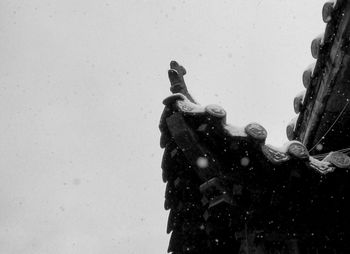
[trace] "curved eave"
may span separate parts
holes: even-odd
[[[295,126],[294,133],[294,137],[299,140],[309,149],[318,141],[318,134],[320,125],[325,126],[325,122],[329,120],[324,117],[325,112],[330,110],[335,114],[341,111],[345,103],[334,103],[335,100],[330,100],[337,92],[340,88],[345,93],[349,90],[344,84],[348,78],[344,74],[350,69],[350,65],[348,60],[349,56],[350,18],[350,1],[337,1],[332,12],[332,17],[327,24],[324,36],[321,41],[316,39],[314,44],[319,43],[318,47],[312,45],[318,49],[313,51],[317,58],[316,64],[309,84],[307,84],[307,89],[303,103],[303,107],[300,108],[300,113]],[[338,108],[333,107],[338,104]]]
[[[260,158],[264,158],[269,163],[271,168],[275,165],[290,165],[287,163],[301,163],[321,174],[326,174],[333,171],[336,168],[350,168],[350,157],[342,153],[331,153],[321,161],[309,155],[308,151],[302,143],[296,140],[291,141],[280,147],[274,147],[265,143],[267,132],[264,127],[256,123],[251,123],[244,127],[236,127],[226,123],[226,113],[224,109],[219,106],[211,105],[204,107],[191,102],[183,94],[174,94],[163,101],[168,109],[167,114],[163,115],[160,126],[162,133],[162,142],[161,146],[165,146],[167,139],[173,138],[179,144],[185,153],[188,152],[188,157],[195,164],[198,157],[208,157],[208,152],[203,148],[197,149],[200,147],[199,142],[205,139],[207,144],[217,143],[228,144],[223,149],[227,153],[237,157],[237,151],[258,154]],[[208,173],[213,176],[220,174],[220,165],[213,165],[212,169],[216,172]],[[203,180],[210,179],[210,176],[204,174],[199,177]],[[195,138],[195,136],[201,137],[203,138]]]

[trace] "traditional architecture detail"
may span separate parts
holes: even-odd
[[[287,136],[290,141],[279,148],[266,144],[267,132],[265,128],[257,123],[250,123],[243,127],[237,127],[226,123],[226,112],[222,107],[215,105],[202,106],[195,102],[189,93],[184,79],[187,70],[174,61],[170,63],[169,77],[173,94],[162,101],[165,106],[159,126],[161,133],[160,145],[164,150],[162,164],[163,180],[166,184],[164,208],[170,210],[167,228],[167,233],[171,233],[168,251],[174,254],[190,253],[213,254],[253,254],[279,253],[284,254],[334,253],[341,254],[350,253],[350,225],[348,200],[350,199],[350,158],[347,154],[350,150],[350,107],[348,108],[350,93],[349,85],[350,81],[350,1],[327,2],[322,11],[323,19],[327,24],[325,33],[312,42],[312,55],[317,59],[316,64],[307,69],[303,75],[303,81],[306,91],[298,95],[294,101],[294,108],[298,116],[287,126]]]
[[[324,159],[324,161],[328,161],[329,162],[335,166],[339,168],[347,168],[347,170],[350,166],[350,158],[346,155],[340,152],[330,152]]]
[[[299,114],[295,127],[293,136],[303,143],[310,151],[312,154],[342,149],[344,144],[350,144],[350,136],[343,133],[350,132],[350,107],[347,107],[350,97],[350,66],[349,62],[350,57],[349,50],[350,43],[349,39],[350,35],[350,1],[339,0],[337,1],[330,1],[325,4],[322,12],[323,20],[327,23],[325,32],[313,40],[311,44],[311,53],[317,62],[309,66],[303,74],[303,83],[306,89],[305,96],[301,106],[299,95],[294,102],[295,111]],[[322,151],[315,149],[318,144],[321,144]],[[330,136],[328,132],[333,132]]]
[[[171,121],[172,126],[167,126],[174,132],[170,131],[174,138],[180,121],[183,122],[184,127],[188,133],[187,136],[194,136],[195,134],[190,131],[191,126],[187,126],[185,122],[196,123],[200,127],[194,128],[194,131],[198,131],[208,136],[215,131],[215,135],[222,137],[222,140],[217,140],[216,142],[228,141],[238,139],[249,143],[255,143],[257,151],[261,150],[262,154],[273,163],[279,164],[284,162],[288,162],[290,159],[295,158],[308,165],[310,164],[310,156],[305,146],[300,142],[296,140],[287,143],[282,147],[277,148],[269,145],[265,145],[265,141],[267,137],[267,132],[264,127],[256,123],[251,123],[243,128],[238,128],[227,124],[225,119],[226,115],[226,111],[218,105],[211,105],[203,107],[191,102],[182,94],[174,94],[164,100],[164,104],[168,107],[167,111],[176,112],[166,121]],[[332,163],[339,160],[329,160],[329,156],[324,159]],[[350,157],[342,153],[343,158],[348,158],[350,163]],[[174,123],[172,118],[176,118],[178,122]],[[337,165],[330,164],[331,167],[336,166],[341,164],[337,163]],[[183,138],[184,131],[179,135]],[[189,141],[192,145],[195,140]],[[314,162],[314,166],[320,164]],[[342,168],[345,166],[339,166]]]

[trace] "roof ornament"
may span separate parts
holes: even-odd
[[[334,11],[335,1],[333,0],[334,1],[329,1],[324,4],[322,11],[322,17],[324,22],[327,23],[331,21],[333,12]]]
[[[316,59],[316,63],[308,68],[303,74],[303,83],[306,89],[305,97],[301,93],[294,101],[294,108],[299,117],[289,124],[287,130],[289,142],[280,148],[265,144],[267,133],[264,127],[256,123],[249,124],[244,127],[237,127],[226,123],[226,111],[218,105],[200,106],[189,93],[183,78],[187,71],[173,60],[168,73],[173,94],[163,101],[165,106],[159,126],[161,133],[161,147],[165,149],[162,164],[163,180],[166,184],[164,208],[170,210],[167,229],[167,233],[171,233],[168,252],[180,254],[209,253],[286,253],[344,253],[350,249],[350,209],[348,205],[350,198],[350,161],[349,152],[350,134],[347,140],[338,142],[330,132],[350,111],[348,106],[349,102],[348,96],[349,86],[350,54],[348,50],[350,18],[350,1],[346,0],[328,1],[323,8],[323,19],[327,23],[325,33],[314,40],[311,47],[312,54]],[[322,149],[324,137],[333,142],[334,147],[325,147],[324,152],[334,150],[329,153],[310,155],[310,151]],[[326,108],[336,102],[335,108]],[[343,133],[349,133],[347,128]],[[349,148],[339,149],[345,146]]]
[[[226,123],[226,110],[216,105],[201,106],[193,100],[183,80],[184,68],[172,60],[169,72],[172,94],[162,102],[165,106],[159,126],[161,131],[161,147],[165,149],[162,163],[163,181],[167,183],[164,208],[170,210],[167,231],[171,235],[168,252],[177,253],[239,253],[239,250],[248,252],[269,253],[266,248],[290,250],[289,253],[301,254],[294,249],[305,244],[312,248],[324,246],[324,235],[328,230],[334,213],[338,211],[347,216],[350,210],[346,210],[342,204],[328,205],[329,199],[342,195],[350,198],[350,194],[341,186],[350,180],[350,158],[346,154],[350,149],[329,153],[323,158],[311,156],[304,144],[294,138],[281,147],[275,147],[265,143],[268,133],[264,127],[256,123],[251,123],[243,127],[237,127]],[[348,99],[331,127],[323,136],[323,139],[344,113],[349,103]],[[329,242],[338,241],[337,232],[328,234]],[[297,107],[303,107],[303,95],[294,100]],[[344,222],[349,229],[350,223],[338,220],[334,228],[343,227]],[[295,128],[293,123],[290,127],[290,133]],[[334,181],[336,176],[342,182]],[[334,188],[340,188],[336,195]]]

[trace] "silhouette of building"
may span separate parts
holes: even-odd
[[[308,67],[303,74],[303,83],[306,90],[294,98],[294,109],[298,115],[287,127],[287,136],[290,141],[282,147],[277,148],[264,143],[268,133],[260,124],[252,123],[242,128],[232,126],[226,123],[226,111],[218,105],[201,106],[194,101],[188,91],[183,78],[187,71],[175,61],[171,62],[169,73],[172,95],[163,101],[165,106],[159,126],[161,131],[161,147],[165,149],[162,163],[163,179],[166,183],[165,202],[165,209],[170,210],[167,228],[167,233],[171,233],[168,251],[174,254],[190,253],[213,254],[240,253],[244,254],[287,253],[291,254],[322,253],[350,253],[350,210],[349,206],[350,192],[350,157],[347,155],[350,151],[350,1],[327,2],[322,11],[323,20],[327,23],[325,33],[312,41],[311,52],[316,62]]]

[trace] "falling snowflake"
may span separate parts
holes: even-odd
[[[208,159],[204,157],[200,157],[198,158],[196,163],[198,167],[204,169],[202,168],[207,168],[208,166]]]
[[[323,149],[323,145],[322,144],[318,144],[316,147],[317,152],[318,151],[322,151]]]
[[[241,165],[245,167],[249,165],[250,161],[251,160],[247,157],[243,157],[240,161]]]

